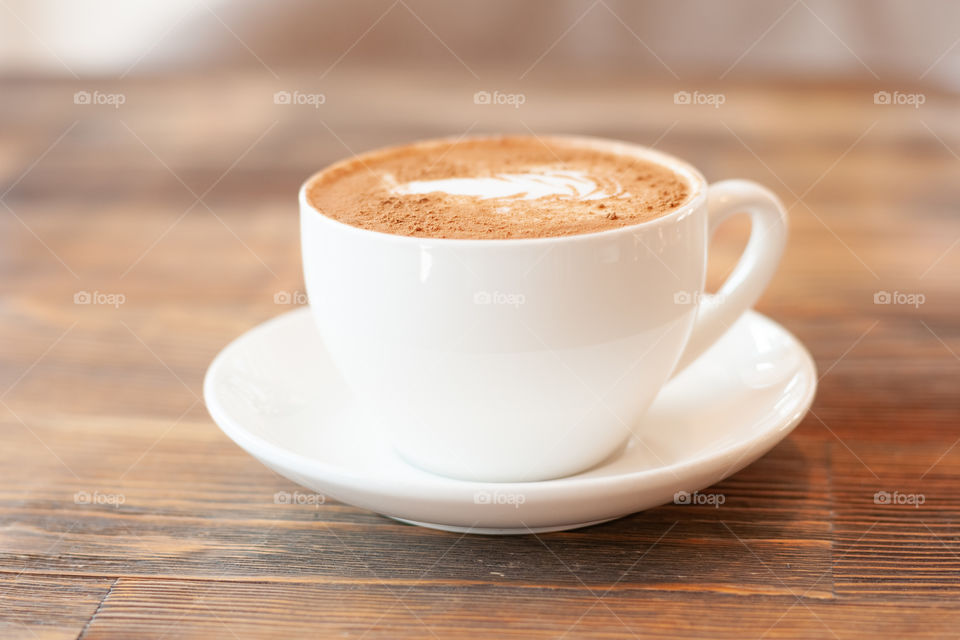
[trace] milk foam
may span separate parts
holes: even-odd
[[[562,170],[545,168],[534,172],[518,173],[499,173],[486,177],[451,178],[434,180],[414,181],[396,185],[392,189],[393,193],[400,195],[425,194],[439,192],[451,195],[470,196],[482,199],[515,199],[532,200],[554,196],[578,200],[596,200],[630,195],[624,193],[622,187],[613,179],[605,179],[603,187],[586,172],[575,170]]]

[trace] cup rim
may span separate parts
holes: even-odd
[[[540,245],[550,243],[566,243],[585,242],[599,238],[607,238],[664,225],[686,216],[700,208],[706,199],[707,183],[703,175],[691,164],[670,154],[645,146],[629,142],[592,136],[554,134],[535,137],[543,143],[554,141],[563,144],[586,147],[644,159],[669,168],[686,181],[691,191],[686,201],[678,207],[666,214],[653,219],[610,229],[579,234],[526,238],[442,238],[402,235],[358,227],[338,220],[326,214],[311,202],[307,196],[308,187],[322,175],[343,165],[370,154],[377,154],[400,147],[449,143],[493,140],[514,137],[530,137],[534,136],[489,134],[458,137],[431,138],[410,143],[386,146],[364,152],[336,162],[314,173],[303,182],[299,191],[299,200],[302,213],[305,207],[325,221],[349,233],[366,234],[384,241],[422,245],[503,247]]]

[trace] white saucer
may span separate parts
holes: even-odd
[[[454,480],[426,473],[403,462],[354,402],[321,345],[307,307],[267,321],[233,341],[215,358],[205,377],[204,393],[208,410],[221,429],[241,447],[280,474],[321,494],[404,521],[438,529],[493,534],[518,534],[572,529],[599,523],[672,501],[677,491],[693,492],[714,484],[753,462],[787,436],[803,417],[812,403],[817,383],[815,365],[805,348],[785,329],[757,312],[747,312],[723,338],[664,388],[628,445],[601,465],[576,476],[543,482],[494,484]]]

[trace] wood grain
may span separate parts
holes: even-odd
[[[599,80],[588,94],[547,79],[530,86],[522,110],[485,109],[471,103],[475,86],[456,77],[439,84],[367,73],[334,73],[321,87],[328,99],[320,110],[273,104],[274,90],[317,87],[314,77],[285,71],[281,84],[264,73],[72,82],[6,79],[1,82],[0,130],[0,449],[0,634],[4,637],[472,637],[942,637],[955,634],[960,622],[960,321],[960,241],[957,98],[930,92],[923,110],[878,107],[870,87],[799,86],[727,87],[723,109],[675,106],[672,87]],[[276,292],[302,292],[295,194],[300,182],[318,167],[358,150],[430,136],[458,134],[472,131],[575,132],[650,143],[697,163],[711,180],[742,176],[771,186],[791,209],[791,236],[783,264],[758,308],[789,328],[809,347],[823,376],[813,411],[789,438],[763,459],[712,489],[727,496],[722,508],[669,505],[581,531],[511,538],[466,537],[408,526],[332,500],[320,506],[275,505],[273,493],[294,488],[236,447],[210,421],[200,400],[203,371],[220,348],[243,331],[291,307],[273,302]],[[709,282],[719,283],[735,262],[748,229],[735,219],[721,229],[712,247]],[[72,104],[74,90],[122,91],[128,99],[121,109]],[[923,305],[873,303],[881,291],[924,295]],[[123,304],[74,304],[75,293],[122,294]],[[923,497],[920,504],[877,504],[876,492]]]
[[[584,588],[519,588],[494,584],[439,588],[426,583],[409,587],[386,584],[368,585],[360,589],[342,585],[307,585],[291,582],[275,585],[150,580],[122,578],[99,610],[96,626],[85,638],[107,638],[136,626],[140,638],[178,637],[198,638],[223,635],[240,638],[256,637],[266,626],[278,637],[466,638],[470,637],[535,638],[674,638],[679,635],[738,639],[754,631],[769,638],[831,637],[832,630],[840,637],[900,637],[941,638],[955,635],[960,616],[950,605],[895,603],[877,609],[865,619],[863,611],[876,605],[868,600],[824,601],[765,595],[743,598],[731,593],[708,596],[688,591],[647,593],[628,590],[588,590]],[[842,631],[856,628],[857,634]]]
[[[0,599],[2,603],[2,616],[0,620],[0,636],[11,639],[30,638],[51,639],[74,638],[83,631],[109,593],[116,580],[101,578],[71,578],[37,575],[5,574],[0,589]]]

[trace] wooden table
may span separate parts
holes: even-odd
[[[588,92],[570,92],[561,81],[526,85],[522,109],[473,104],[473,84],[343,71],[320,86],[314,76],[283,72],[279,81],[264,73],[69,82],[9,79],[0,83],[0,434],[0,636],[5,638],[202,637],[678,637],[940,637],[960,634],[960,290],[960,158],[959,101],[930,91],[922,108],[873,104],[873,87],[725,87],[722,108],[673,104],[674,87],[598,79]],[[275,505],[274,492],[295,489],[228,441],[208,417],[200,397],[204,368],[227,341],[291,306],[274,302],[277,292],[302,293],[295,193],[305,175],[359,149],[466,131],[579,132],[656,145],[700,165],[709,179],[748,177],[772,186],[791,208],[791,236],[782,267],[758,308],[794,332],[814,354],[822,377],[813,411],[788,439],[761,460],[714,488],[727,496],[722,508],[669,505],[588,529],[539,536],[479,537],[415,528],[333,500],[321,505]],[[745,224],[730,223],[715,240],[709,280],[720,282],[744,243]],[[276,90],[325,93],[321,106],[274,104]],[[123,94],[123,105],[73,103],[80,91]],[[919,303],[876,304],[882,291],[923,297]],[[909,497],[922,504],[877,504],[877,491]]]

